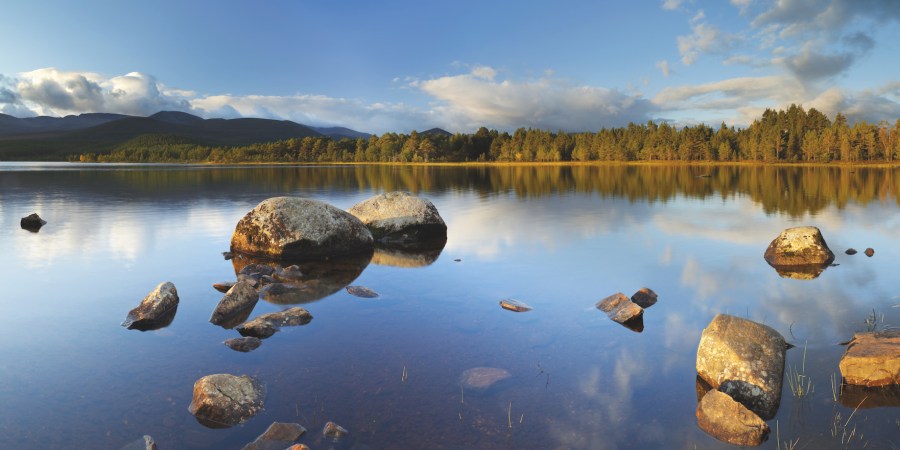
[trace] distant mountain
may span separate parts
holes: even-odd
[[[439,128],[436,127],[425,131],[419,132],[420,135],[438,135],[445,136],[449,137],[454,135],[451,133],[443,129]]]
[[[324,135],[309,127],[289,121],[247,118],[231,119],[203,119],[184,112],[164,111],[148,117],[141,117],[107,114],[85,114],[60,118],[43,117],[22,119],[4,115],[0,116],[0,159],[58,159],[67,154],[91,152],[107,152],[122,144],[139,136],[164,136],[182,139],[202,145],[215,146],[237,146],[310,136],[319,137]]]
[[[324,135],[336,140],[339,140],[343,138],[355,139],[359,138],[368,139],[372,134],[357,131],[343,127],[310,127],[314,130]]]

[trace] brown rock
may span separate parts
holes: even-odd
[[[295,444],[285,449],[288,450],[310,450],[310,448],[304,444]]]
[[[630,300],[642,308],[647,308],[655,304],[657,301],[658,296],[654,291],[648,288],[644,287],[640,289],[633,295]]]
[[[867,257],[871,257],[873,256],[875,252],[873,248],[867,248],[864,252],[864,253]]]
[[[328,438],[337,439],[341,438],[349,434],[349,431],[333,422],[329,421],[325,425],[323,429],[323,435]]]
[[[209,321],[214,324],[222,326],[227,326],[233,323],[233,319],[242,315],[248,315],[258,301],[259,295],[257,291],[248,283],[242,280],[237,282],[225,295],[220,301],[213,312]]]
[[[379,297],[379,294],[371,289],[363,286],[347,286],[346,291],[352,295],[362,298],[375,298]]]
[[[848,248],[845,252],[845,254],[850,255],[854,255],[859,252],[853,248]]]
[[[766,440],[770,430],[768,425],[759,417],[740,403],[720,391],[710,390],[702,399],[698,405],[696,414],[699,427],[708,434],[719,440],[738,446],[757,446]]]
[[[237,327],[237,331],[243,336],[248,337],[254,337],[260,339],[265,339],[275,334],[279,330],[276,326],[270,322],[260,318],[255,318]]]
[[[774,267],[795,266],[808,266],[812,265],[825,266],[831,263],[834,259],[834,255],[828,247],[819,229],[814,226],[790,228],[785,230],[771,242],[764,255],[765,260]]]
[[[266,431],[252,442],[244,446],[242,450],[266,450],[270,449],[275,450],[281,450],[287,445],[299,439],[307,430],[300,425],[295,423],[284,423],[274,422]]]
[[[348,213],[320,201],[294,197],[278,197],[265,200],[244,216],[237,224],[231,240],[231,250],[247,255],[277,259],[322,259],[334,256],[362,253],[371,253],[373,249],[373,241],[372,234],[360,220]]]
[[[225,345],[234,350],[241,352],[249,352],[257,348],[261,345],[261,341],[258,337],[254,337],[233,338],[222,341]]]
[[[610,319],[620,323],[624,323],[643,315],[643,309],[639,306],[631,301],[625,295],[620,292],[605,298],[596,304],[596,307],[607,314]]]
[[[477,367],[466,370],[460,376],[459,382],[466,388],[478,390],[486,390],[498,382],[511,377],[511,373],[504,369],[488,367]]]
[[[286,310],[273,313],[264,314],[238,327],[237,330],[242,336],[251,336],[263,339],[271,336],[282,327],[304,325],[308,323],[312,320],[312,316],[306,309],[299,307],[294,307]]]
[[[778,332],[767,326],[745,319],[719,313],[702,332],[697,354],[696,368],[699,375],[713,387],[721,390],[743,404],[763,419],[771,419],[777,411],[780,401],[784,367],[784,356],[786,344],[783,338]]]
[[[248,376],[236,376],[228,374],[215,374],[200,378],[194,385],[192,401],[188,410],[204,425],[214,428],[223,428],[242,423],[257,414],[264,407],[265,389],[263,385],[255,379]]]
[[[527,312],[533,310],[530,306],[522,302],[512,299],[502,299],[500,303],[501,308],[512,311],[517,312]]]
[[[179,302],[178,293],[173,283],[169,282],[162,282],[142,300],[140,305],[130,311],[121,325],[129,329],[137,329],[143,331],[158,329],[169,325],[172,321]]]
[[[847,384],[860,385],[872,387],[900,384],[900,330],[889,330],[860,333],[855,334],[846,349],[840,361],[839,365],[842,376]]]

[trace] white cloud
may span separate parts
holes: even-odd
[[[735,37],[728,34],[720,30],[720,29],[705,22],[705,14],[700,10],[691,20],[692,33],[689,35],[677,37],[677,43],[679,52],[682,57],[682,62],[686,65],[691,65],[695,63],[701,54],[715,54],[722,53],[728,50]]]
[[[662,4],[662,8],[666,10],[674,10],[679,8],[683,2],[683,0],[664,0]]]
[[[522,127],[531,127],[570,130],[593,130],[605,126],[624,125],[630,121],[643,122],[654,108],[648,101],[639,95],[629,95],[617,90],[581,85],[574,85],[562,79],[547,77],[522,82],[508,80],[498,81],[483,78],[484,68],[479,68],[477,72],[459,75],[453,75],[415,82],[414,86],[441,102],[431,109],[436,116],[445,118],[453,129],[470,130],[482,125],[506,129]]]
[[[670,75],[671,71],[669,64],[667,60],[661,60],[656,63],[656,67],[661,71],[664,77],[668,77]]]

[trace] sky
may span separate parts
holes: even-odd
[[[591,131],[651,120],[679,125],[697,124],[747,126],[767,108],[784,108],[792,104],[818,109],[832,117],[840,111],[853,121],[896,121],[900,112],[900,0],[661,0],[609,1],[369,0],[169,1],[140,2],[47,0],[5,2],[0,33],[0,112],[18,117],[106,112],[146,116],[162,110],[179,110],[205,117],[256,117],[291,120],[312,126],[343,126],[373,134],[442,128],[455,132],[473,132],[482,126],[508,131],[521,127],[570,131]]]

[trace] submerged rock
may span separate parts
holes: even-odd
[[[827,245],[819,229],[811,226],[790,228],[785,230],[771,242],[764,255],[765,260],[773,267],[826,266],[834,260],[834,255]]]
[[[25,217],[21,218],[20,223],[20,227],[29,231],[38,232],[42,226],[44,226],[47,222],[41,218],[37,213],[33,213]]]
[[[223,344],[234,350],[241,352],[249,352],[261,346],[261,341],[259,338],[250,336],[250,337],[233,338],[223,341]]]
[[[348,212],[363,222],[371,232],[375,240],[387,244],[409,244],[433,241],[442,248],[447,236],[447,226],[435,207],[429,200],[415,196],[407,192],[396,191],[379,195],[359,203],[350,208]]]
[[[329,421],[325,425],[323,429],[323,434],[326,438],[337,439],[341,438],[349,434],[349,431],[333,422]]]
[[[375,298],[379,297],[379,294],[369,288],[362,286],[347,286],[346,291],[352,295],[362,298]]]
[[[209,321],[214,324],[227,327],[236,325],[235,320],[242,317],[241,322],[248,316],[258,301],[259,295],[257,291],[247,282],[242,280],[237,282],[225,295],[220,301],[213,312]]]
[[[286,310],[277,312],[264,314],[238,327],[237,330],[242,336],[250,336],[262,339],[270,337],[282,327],[304,325],[309,323],[313,317],[306,309],[299,307],[294,307]]]
[[[864,252],[864,253],[867,257],[871,257],[873,256],[875,252],[873,248],[867,248]]]
[[[642,308],[648,308],[653,305],[657,302],[658,295],[652,290],[648,288],[644,287],[640,289],[633,295],[630,300]]]
[[[129,329],[137,329],[143,331],[158,329],[169,325],[173,320],[179,301],[178,293],[173,283],[169,282],[161,283],[143,299],[140,305],[130,311],[121,325]]]
[[[517,312],[527,312],[533,310],[530,306],[522,302],[512,299],[504,299],[500,300],[500,304],[501,308],[512,311]]]
[[[237,376],[229,374],[215,374],[202,377],[194,383],[192,402],[189,407],[189,411],[203,424],[212,428],[224,428],[245,422],[263,409],[265,397],[265,387],[257,380],[248,376]]]
[[[759,417],[743,405],[724,393],[716,390],[712,390],[704,395],[697,408],[696,415],[699,427],[708,434],[719,440],[738,446],[757,446],[766,440],[770,431],[769,426]]]
[[[296,423],[287,423],[273,422],[263,434],[259,436],[252,442],[244,446],[242,450],[281,450],[301,437],[307,431],[304,427]]]
[[[698,349],[696,365],[698,374],[714,388],[718,388],[744,405],[765,420],[771,419],[777,411],[780,401],[783,377],[786,344],[782,336],[772,328],[752,321],[724,314],[718,314],[703,331]]]
[[[900,384],[900,329],[893,330],[856,333],[849,343],[840,361],[839,366],[842,376],[847,384],[866,386],[870,387]]]
[[[120,450],[157,450],[158,447],[153,438],[149,435],[144,435],[143,437],[131,442],[128,444],[120,448]]]
[[[241,219],[236,226],[231,242],[231,250],[247,255],[277,259],[323,259],[328,257],[362,253],[373,253],[373,239],[371,233],[360,220],[348,213],[323,202],[314,200],[294,197],[275,197],[263,201]]]
[[[511,373],[505,369],[489,367],[476,367],[464,371],[460,376],[459,381],[462,386],[467,389],[481,390],[485,390],[497,383],[511,377]]]
[[[607,314],[610,319],[620,323],[624,323],[635,319],[643,314],[643,309],[639,306],[631,301],[623,294],[619,292],[603,299],[596,304],[596,307]]]

